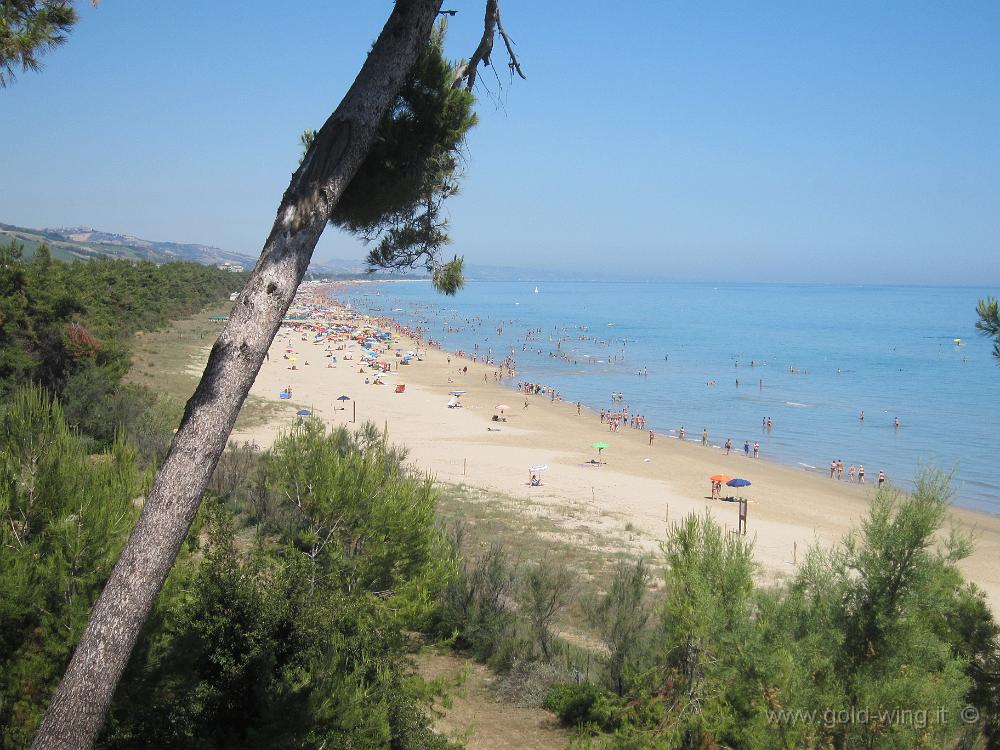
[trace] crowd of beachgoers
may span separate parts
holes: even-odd
[[[489,344],[490,334],[505,335],[505,322],[491,322],[479,317],[447,320],[443,325],[442,331],[454,333],[464,330],[483,333],[483,346],[475,342],[470,350],[445,351],[442,342],[431,337],[427,326],[408,326],[391,317],[364,315],[330,298],[331,291],[337,291],[337,284],[304,284],[289,313],[287,326],[297,330],[322,324],[326,333],[357,338],[360,333],[407,337],[418,345],[443,351],[455,369],[449,383],[469,375],[468,363],[486,365],[492,372],[493,382],[513,385],[517,372],[517,346],[510,346],[506,352],[496,352]],[[590,333],[586,326],[566,326],[556,331],[556,336],[539,328],[527,328],[520,343],[520,351],[560,358],[572,364],[624,365],[628,339],[601,338]],[[612,433],[624,429],[647,431],[650,446],[658,435],[647,423],[646,417],[632,409],[621,390],[610,393],[610,406],[599,410],[594,416]],[[518,380],[516,388],[524,397],[523,408],[528,408],[531,396],[562,402],[565,394],[551,385]],[[711,443],[707,427],[699,437],[689,437],[685,426],[667,430],[666,437],[718,449],[729,455],[734,449],[733,439],[729,436],[721,446]],[[865,484],[864,465],[845,467],[842,460],[831,461],[830,477]],[[590,345],[609,350],[601,357],[573,352],[563,345],[571,342],[586,342]],[[742,451],[747,458],[761,458],[760,441],[743,440]],[[762,417],[762,429],[769,434],[775,426],[771,417]],[[751,360],[748,366],[759,370],[768,363]],[[648,377],[647,368],[638,368],[629,374]],[[887,477],[880,469],[877,482],[880,486]],[[428,319],[434,316],[436,311],[429,309],[423,312]],[[582,415],[584,406],[577,400],[576,411]],[[794,374],[804,373],[798,368],[788,368]],[[546,339],[550,347],[544,348],[538,345]],[[491,378],[488,371],[483,373],[484,382]],[[365,332],[360,331],[360,325],[369,326]],[[716,381],[708,381],[707,385],[714,386]],[[899,429],[898,417],[894,426]],[[335,322],[339,327],[329,327]]]

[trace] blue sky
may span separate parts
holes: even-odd
[[[697,280],[821,281],[871,283],[1000,283],[1000,2],[536,2],[503,0],[505,27],[514,36],[528,79],[498,88],[489,71],[481,75],[480,124],[469,139],[463,194],[449,203],[454,250],[474,262]],[[0,221],[30,226],[83,224],[155,239],[209,244],[257,255],[298,157],[298,133],[322,123],[351,82],[392,5],[385,1],[328,2],[103,0],[96,9],[81,2],[81,22],[66,45],[48,56],[42,74],[26,73],[0,95]],[[447,51],[456,57],[469,54],[481,30],[483,0],[454,0]],[[328,228],[315,257],[363,257],[359,242]]]

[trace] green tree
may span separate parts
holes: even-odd
[[[636,669],[645,653],[647,637],[646,629],[651,613],[646,601],[650,575],[645,560],[641,558],[634,564],[619,563],[607,592],[596,601],[587,603],[585,607],[588,619],[597,630],[607,650],[606,672],[609,685],[619,696],[625,693],[629,678]]]
[[[964,583],[957,565],[970,549],[969,541],[958,533],[942,534],[950,499],[946,477],[929,471],[921,476],[910,496],[888,487],[880,488],[862,525],[834,549],[813,548],[786,584],[764,588],[754,587],[750,544],[725,534],[710,517],[690,516],[672,529],[665,544],[667,594],[660,609],[659,656],[647,678],[633,683],[629,711],[609,746],[621,748],[728,747],[777,748],[810,747],[924,748],[989,746],[997,741],[999,632],[983,593]],[[967,724],[961,711],[970,704],[980,713],[981,721]]]
[[[310,585],[315,587],[322,578],[333,579],[349,594],[360,590],[392,600],[394,609],[412,627],[424,623],[449,575],[447,544],[433,521],[437,495],[429,479],[410,476],[403,468],[404,453],[389,446],[386,435],[370,424],[363,425],[357,438],[342,427],[328,432],[322,422],[311,419],[277,440],[266,464],[269,488],[298,512],[298,524],[289,530],[288,539],[309,561]]]
[[[976,327],[984,336],[992,336],[994,339],[994,347],[993,352],[994,356],[1000,359],[1000,311],[998,311],[998,300],[994,297],[987,297],[989,298],[979,300],[977,306],[977,312],[980,320],[976,322]]]
[[[319,130],[280,201],[272,229],[239,300],[209,356],[205,373],[191,398],[167,456],[157,474],[137,524],[98,601],[34,742],[35,747],[88,747],[99,732],[121,674],[188,531],[241,408],[272,341],[304,275],[316,245],[341,196],[371,149],[380,123],[428,41],[441,0],[398,0],[345,98]],[[455,82],[460,84],[480,62],[489,63],[482,50],[491,47],[494,31],[500,29],[497,0],[488,0],[482,42]]]
[[[728,534],[707,514],[700,516],[692,514],[672,528],[663,546],[667,568],[665,576],[667,594],[660,610],[660,631],[657,638],[662,660],[656,683],[671,694],[672,702],[665,705],[662,721],[666,729],[662,738],[679,746],[694,747],[734,731],[738,696],[733,684],[732,657],[748,638],[751,625],[754,564],[752,545],[741,537]]]
[[[468,132],[477,123],[471,91],[454,86],[455,69],[444,56],[443,45],[446,25],[444,20],[432,34],[425,49],[411,69],[394,102],[381,121],[375,143],[331,214],[330,223],[376,244],[366,257],[371,271],[379,268],[404,269],[423,263],[437,288],[447,294],[454,294],[462,285],[462,261],[457,257],[445,264],[439,260],[439,250],[449,242],[446,219],[442,215],[444,202],[459,193],[460,149]],[[302,136],[304,151],[310,146],[316,133],[308,129]]]
[[[271,453],[264,455],[265,472],[284,503],[296,511],[281,540],[259,534],[249,546],[239,541],[229,508],[215,499],[205,505],[208,542],[199,565],[188,555],[174,569],[117,696],[101,747],[222,748],[326,747],[443,750],[453,745],[430,731],[427,692],[419,679],[410,677],[405,655],[405,630],[423,617],[412,593],[441,585],[435,581],[450,564],[433,523],[433,497],[425,482],[403,473],[400,454],[388,448],[383,437],[372,429],[363,431],[360,443],[341,429],[330,434],[311,422],[280,439]],[[387,533],[394,534],[391,549],[379,541]],[[348,474],[358,474],[358,481],[339,482]]]
[[[18,389],[0,418],[0,748],[26,747],[86,622],[89,612],[139,512],[135,504],[147,479],[136,468],[134,452],[119,440],[106,452],[91,456],[86,449],[86,442],[68,429],[59,404],[37,386]]]
[[[572,577],[570,571],[563,565],[544,562],[530,567],[524,571],[520,585],[519,598],[521,609],[527,619],[543,659],[548,660],[552,657],[552,621],[568,604]]]
[[[41,67],[40,56],[65,42],[68,33],[79,19],[70,0],[0,0],[0,89],[14,81],[16,71],[36,71]]]

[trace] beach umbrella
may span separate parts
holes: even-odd
[[[306,409],[301,409],[296,412],[297,416],[303,416],[301,417],[311,416],[311,414],[310,410]]]
[[[506,410],[510,408],[508,405],[504,404],[500,404],[495,407],[497,411],[501,412],[502,413]]]
[[[732,487],[737,488],[741,488],[751,486],[751,482],[749,480],[741,478],[733,478],[726,482],[726,485]]]
[[[462,390],[454,390],[449,392],[449,395],[460,396],[466,393],[466,391]]]
[[[709,477],[710,481],[714,482],[727,483],[732,479],[728,475],[722,474],[717,474]]]
[[[538,474],[547,470],[548,466],[543,464],[544,465],[535,465],[529,467],[529,484],[533,476]]]
[[[609,447],[607,443],[601,442],[596,442],[592,444],[592,447],[598,450],[599,454],[599,461],[602,454],[603,449],[605,449]]]

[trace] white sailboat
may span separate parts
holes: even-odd
[[[535,294],[539,293],[539,290],[537,286],[534,288],[534,292]]]

